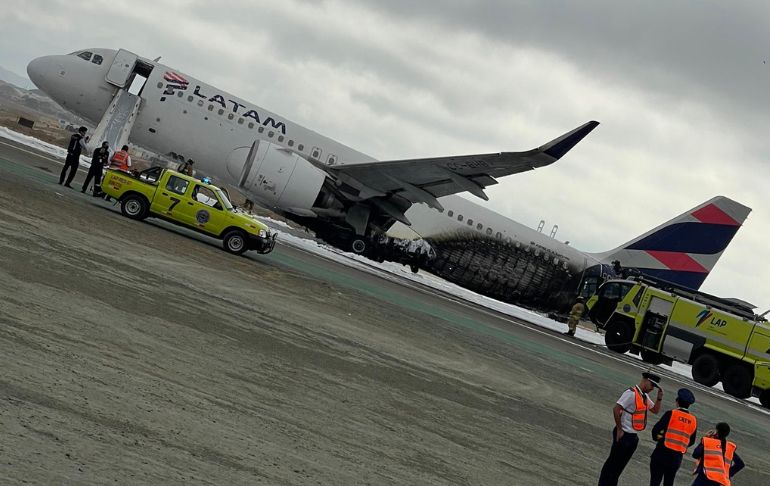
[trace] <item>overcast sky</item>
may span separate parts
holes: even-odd
[[[508,177],[489,190],[489,207],[533,228],[546,219],[546,231],[558,223],[558,238],[583,251],[602,251],[616,246],[716,195],[726,195],[754,209],[702,289],[751,301],[763,311],[770,307],[770,249],[765,242],[770,234],[769,158],[770,4],[765,1],[652,1],[445,0],[270,1],[100,0],[25,0],[18,9],[0,9],[0,65],[23,75],[31,58],[89,47],[122,47],[148,58],[163,56],[161,61],[380,159],[531,149],[593,118],[603,123],[558,163],[534,172]]]

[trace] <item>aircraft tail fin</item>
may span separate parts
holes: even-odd
[[[620,262],[622,268],[637,268],[641,273],[688,287],[697,290],[714,267],[724,251],[748,216],[752,209],[724,196],[717,196],[609,252],[595,255],[602,263],[609,264],[616,260]]]

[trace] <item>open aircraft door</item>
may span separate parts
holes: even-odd
[[[113,62],[106,76],[106,81],[121,88],[125,87],[129,80],[134,70],[134,67],[137,61],[137,56],[134,54],[121,48],[117,53]]]

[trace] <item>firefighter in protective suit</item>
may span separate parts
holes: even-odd
[[[661,480],[665,486],[673,486],[677,472],[681,465],[682,459],[688,448],[695,443],[697,432],[697,421],[695,416],[689,412],[689,408],[695,401],[695,397],[690,390],[683,388],[678,390],[675,401],[677,408],[666,412],[652,428],[652,439],[657,442],[656,446],[651,456],[650,467],[651,478],[649,486],[660,486]]]
[[[568,336],[574,336],[576,331],[577,326],[581,318],[585,311],[585,306],[584,301],[585,299],[581,296],[579,296],[570,311],[570,312],[567,324],[569,329],[564,334]]]

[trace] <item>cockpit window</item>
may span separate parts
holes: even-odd
[[[92,52],[86,51],[82,51],[84,52],[80,52],[77,56],[87,61],[90,61],[92,56]]]
[[[100,65],[102,64],[103,58],[101,55],[95,54],[91,62],[95,64]]]

